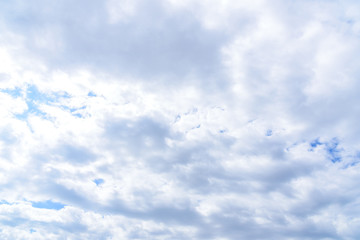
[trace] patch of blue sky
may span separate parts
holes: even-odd
[[[324,146],[329,158],[333,163],[339,162],[342,160],[341,155],[341,151],[343,150],[338,148],[339,144],[339,140],[336,138],[331,139],[331,141],[325,142],[321,142],[318,138],[310,142],[310,147],[309,151],[312,151],[319,146],[325,145]]]
[[[11,205],[11,203],[10,203],[5,200],[1,200],[0,203],[0,205],[4,205],[3,204],[7,205]]]
[[[360,152],[358,152],[354,155],[347,156],[347,161],[344,161],[344,166],[343,168],[345,169],[351,167],[353,167],[359,165],[360,161]]]
[[[337,138],[333,138],[330,142],[325,143],[327,153],[328,153],[330,159],[333,163],[340,162],[341,160],[341,151],[343,150],[338,148],[339,144],[339,140]]]
[[[6,93],[10,95],[15,98],[23,96],[22,95],[22,89],[18,87],[14,87],[16,88],[1,89],[0,92]]]
[[[323,143],[319,141],[319,138],[318,138],[314,140],[310,143],[310,146],[313,148],[315,148],[320,145],[323,145]]]
[[[83,118],[84,116],[80,113],[78,112],[81,110],[87,109],[86,108],[86,106],[82,106],[78,108],[72,108],[65,106],[62,105],[61,108],[65,110],[70,112],[73,116],[75,116],[79,118]]]
[[[353,167],[359,164],[360,161],[355,161],[345,164],[345,166],[343,168],[345,169],[351,167]]]
[[[47,102],[47,99],[45,94],[40,93],[36,87],[36,86],[32,85],[28,85],[26,90],[25,101],[27,105],[27,110],[20,114],[16,114],[15,117],[21,120],[26,120],[29,114],[33,114],[44,117],[47,115],[38,108],[38,103]],[[23,97],[23,92],[21,88],[17,88],[13,89],[6,89],[1,92],[5,92],[14,97]]]
[[[33,229],[30,229],[30,233],[33,233],[37,231]]]
[[[47,102],[49,100],[46,94],[41,93],[37,88],[35,85],[30,85],[27,87],[26,94],[26,99],[29,99],[34,101],[43,102]]]
[[[69,109],[71,113],[73,113],[80,110],[86,109],[86,106],[81,106],[83,107],[75,108],[67,108]]]
[[[81,114],[79,113],[76,113],[72,114],[72,115],[78,118],[82,118],[85,117]]]
[[[30,100],[36,101],[40,103],[47,103],[47,104],[56,102],[61,98],[69,98],[72,96],[66,92],[63,91],[57,92],[44,93],[39,91],[37,87],[34,85],[28,85],[27,89],[26,94],[27,99],[32,99]]]
[[[93,182],[98,186],[104,183],[104,180],[100,178],[98,179],[94,179]]]
[[[21,114],[17,114],[16,117],[20,119],[26,119],[30,113],[31,114],[32,114],[43,117],[44,118],[46,117],[46,113],[40,110],[38,106],[38,103],[32,99],[26,99],[26,103],[28,107],[28,109],[24,112]]]
[[[198,112],[198,108],[194,107],[192,109],[185,113],[183,114],[185,115],[194,114]]]
[[[192,130],[195,129],[197,129],[201,127],[201,124],[198,124],[198,125],[192,128]]]
[[[48,209],[52,209],[59,210],[65,207],[67,205],[58,202],[54,202],[50,200],[46,200],[48,201],[36,202],[32,202],[32,207],[37,208]]]
[[[97,95],[93,92],[92,91],[88,93],[88,96],[91,97],[96,97]]]
[[[266,136],[272,136],[273,133],[271,129],[268,129],[266,132]]]
[[[25,96],[23,96],[23,91],[19,88],[1,90],[7,93],[14,97],[23,97],[27,105],[27,110],[20,114],[15,115],[18,119],[22,120],[26,120],[30,114],[40,116],[43,118],[47,118],[46,113],[40,110],[39,107],[40,104],[49,104],[47,105],[53,104],[57,102],[62,98],[70,98],[71,96],[66,92],[58,92],[44,93],[38,90],[38,88],[34,85],[28,85],[26,89]]]

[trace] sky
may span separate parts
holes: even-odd
[[[209,240],[253,240],[360,239],[360,79],[360,2],[353,0],[273,0],[197,0],[32,0],[3,0],[0,6],[0,239],[79,239],[100,240],[104,239]]]

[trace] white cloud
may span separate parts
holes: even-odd
[[[358,199],[360,193],[357,189],[359,166],[358,88],[359,16],[356,2],[292,1],[275,1],[271,3],[263,1],[109,1],[105,2],[89,1],[48,3],[40,0],[30,3],[22,1],[0,3],[1,13],[0,27],[4,33],[0,39],[0,118],[0,174],[1,196],[0,238],[5,239],[315,239],[355,239],[359,237]],[[38,208],[34,203],[44,203],[46,208]],[[65,206],[56,210],[55,203]]]

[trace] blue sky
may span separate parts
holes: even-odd
[[[360,7],[358,1],[304,1],[164,0],[81,0],[33,1],[0,1],[0,239],[197,239],[231,240],[244,239],[360,239],[359,175],[360,137],[359,117]]]

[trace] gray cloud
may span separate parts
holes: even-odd
[[[166,12],[165,3],[158,1],[144,2],[140,1],[136,14],[124,22],[110,23],[105,1],[85,1],[79,2],[59,1],[52,3],[41,1],[31,2],[17,1],[17,4],[2,3],[2,8],[6,17],[5,21],[11,29],[21,36],[25,38],[26,49],[30,51],[31,56],[38,58],[54,69],[66,69],[89,68],[93,70],[123,76],[132,76],[155,81],[165,78],[175,84],[193,75],[206,79],[208,84],[221,76],[221,64],[220,47],[228,38],[223,32],[207,30],[202,27],[190,11],[180,11]]]

